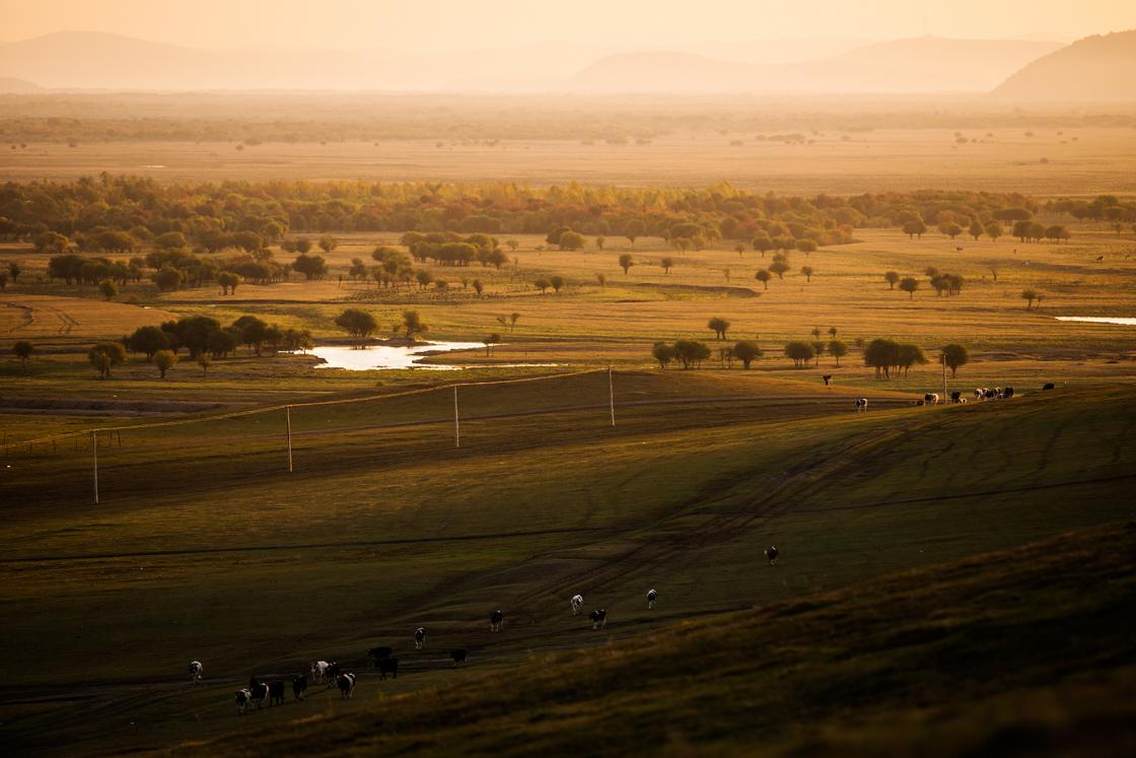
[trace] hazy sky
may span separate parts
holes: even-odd
[[[1136,28],[1136,0],[689,0],[290,0],[0,0],[0,40],[10,41],[61,30],[105,31],[184,45],[217,47],[266,46],[409,50],[503,48],[557,41],[582,45],[625,48],[660,47],[790,37],[849,37],[878,39],[931,34],[956,37],[1025,37],[1067,40],[1094,33]]]

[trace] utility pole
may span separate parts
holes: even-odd
[[[609,399],[610,419],[610,423],[613,428],[616,425],[615,418],[613,381],[613,371],[611,366],[609,366],[608,374],[609,384]]]
[[[288,458],[288,466],[289,474],[293,472],[292,432],[291,417],[290,412],[291,406],[287,404],[286,409],[287,448]]]
[[[92,431],[93,474],[94,504],[99,505],[99,491],[98,468],[98,444],[97,431]]]
[[[454,422],[455,444],[455,448],[460,448],[460,423],[459,416],[458,393],[458,385],[455,385],[453,389],[454,407]]]
[[[946,375],[945,353],[941,353],[942,382],[943,400],[944,404],[948,402],[947,382]]]

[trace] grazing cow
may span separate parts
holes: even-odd
[[[578,615],[583,606],[584,600],[583,596],[580,594],[575,594],[570,600],[570,604],[572,615]]]
[[[466,662],[468,654],[467,649],[455,649],[450,652],[450,656],[455,666]]]
[[[203,672],[203,664],[197,660],[192,660],[188,666],[188,670],[192,683],[196,684],[198,682],[202,680]]]
[[[423,649],[426,639],[426,632],[424,627],[419,627],[415,630],[414,637],[415,645],[416,649]]]
[[[1015,393],[1013,386],[1008,386],[1003,390],[1002,395],[1003,399],[1009,399],[1013,397]]]
[[[250,677],[248,689],[251,693],[251,702],[255,705],[258,710],[263,706],[267,704],[269,699],[269,687],[266,683],[258,681],[255,677]]]
[[[987,400],[997,399],[1000,393],[1000,388],[987,388],[984,393],[984,399]]]
[[[979,387],[975,389],[974,394],[974,398],[977,400],[981,400],[985,398],[986,388]]]
[[[950,398],[952,403],[957,404],[962,401],[961,392],[957,391],[951,391]]]
[[[338,674],[336,678],[336,683],[341,694],[341,699],[351,699],[356,682],[356,677],[353,673],[347,672]]]
[[[1045,383],[1042,388],[1043,391],[1046,391],[1055,390],[1055,384],[1050,382],[1051,383]]]
[[[314,682],[321,683],[326,680],[329,663],[323,660],[319,660],[311,663],[310,673]]]
[[[936,393],[925,393],[923,400],[925,405],[935,405],[939,404],[940,400],[940,396]]]
[[[391,674],[393,678],[398,679],[399,658],[392,656],[378,660],[378,667],[381,679],[386,679],[387,673]]]
[[[593,630],[601,629],[605,627],[607,614],[606,609],[595,609],[589,614],[593,625]]]
[[[492,632],[499,632],[503,625],[503,613],[499,608],[490,613],[490,627]]]
[[[238,714],[243,715],[246,711],[252,699],[252,694],[250,690],[246,688],[236,691],[235,696],[235,701]]]
[[[379,661],[390,657],[393,653],[392,648],[387,646],[381,646],[370,649],[368,652],[368,656],[371,661],[371,665],[372,669],[376,668]]]
[[[657,591],[653,588],[647,592],[647,600],[649,609],[654,609],[657,599]]]
[[[868,405],[868,398],[859,398],[855,400],[855,408],[857,412],[866,412]]]
[[[270,705],[283,705],[285,694],[285,683],[281,680],[271,682],[268,686],[269,692]]]
[[[832,378],[832,374],[826,374],[821,376],[825,386],[830,386]]]
[[[964,248],[960,246],[956,246],[956,252],[962,252]]]
[[[334,684],[340,672],[340,668],[338,662],[329,662],[325,674],[328,689]]]
[[[308,680],[306,675],[296,675],[292,677],[292,689],[295,700],[300,701],[304,700],[304,694],[308,686]]]
[[[772,545],[764,551],[764,554],[767,559],[770,566],[775,565],[779,552],[777,548]]]
[[[1104,256],[1102,255],[1095,258],[1096,262],[1103,262],[1104,258]]]

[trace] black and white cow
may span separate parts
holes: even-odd
[[[284,703],[285,691],[285,684],[283,680],[279,680],[268,683],[269,693],[270,705],[281,705]]]
[[[310,672],[313,682],[317,683],[321,683],[326,680],[329,663],[324,660],[317,660],[311,664]]]
[[[775,546],[772,545],[766,549],[765,548],[764,554],[767,559],[770,566],[775,565],[779,552]]]
[[[582,594],[576,593],[570,600],[570,604],[572,615],[578,615],[583,607],[584,601]]]
[[[652,588],[647,592],[647,601],[649,609],[654,609],[657,599],[657,593],[656,589]]]
[[[380,646],[370,649],[368,652],[368,656],[371,662],[372,669],[377,668],[379,661],[391,657],[393,650],[390,646]]]
[[[356,682],[356,678],[355,674],[348,672],[337,674],[336,683],[341,695],[341,699],[351,699]]]
[[[940,396],[936,393],[925,393],[923,400],[925,405],[935,405],[939,404],[940,400]]]
[[[266,683],[259,681],[254,677],[250,677],[248,689],[251,694],[251,702],[255,705],[258,710],[269,702],[269,687]]]
[[[857,398],[855,401],[855,408],[857,412],[865,412],[868,407],[868,398]]]
[[[1051,382],[1043,384],[1042,391],[1048,391],[1055,390],[1055,384]]]
[[[985,398],[986,388],[983,387],[975,388],[974,395],[975,400],[981,400]]]
[[[423,627],[419,627],[415,630],[414,637],[415,645],[416,649],[421,649],[424,647],[426,640],[426,631]]]
[[[307,675],[294,675],[291,680],[294,699],[298,701],[302,701],[308,686],[308,680]]]
[[[246,688],[236,691],[235,696],[235,701],[238,714],[243,715],[246,711],[252,699],[252,694],[250,690]]]
[[[491,631],[498,632],[502,630],[504,616],[502,610],[499,609],[492,611],[489,618]]]
[[[605,627],[607,615],[606,609],[594,609],[590,614],[590,618],[592,622],[592,627],[594,631]]]
[[[455,649],[450,652],[450,656],[454,666],[467,662],[468,652],[466,649]]]
[[[196,684],[198,682],[202,680],[204,668],[201,662],[197,660],[192,660],[188,666],[188,670],[192,683]]]
[[[399,659],[394,655],[378,660],[378,668],[381,679],[386,679],[387,674],[391,674],[393,678],[398,679]]]

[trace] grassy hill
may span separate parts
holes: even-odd
[[[374,699],[368,707],[348,713],[325,713],[202,747],[202,751],[272,754],[299,743],[316,752],[362,754],[438,751],[457,754],[532,754],[570,751],[585,743],[590,754],[638,753],[647,750],[681,754],[759,749],[772,753],[1121,755],[1136,747],[1136,638],[1131,633],[1136,583],[1136,522],[1127,522],[918,571],[906,572],[848,589],[671,626],[592,649],[534,657],[514,669],[471,678],[451,687]],[[787,561],[768,572],[793,572]]]
[[[1058,102],[1101,102],[1132,101],[1131,83],[1136,74],[1136,29],[1104,35],[1096,35],[1079,40],[1073,44],[1039,58],[1008,78],[993,94],[1001,99]]]

